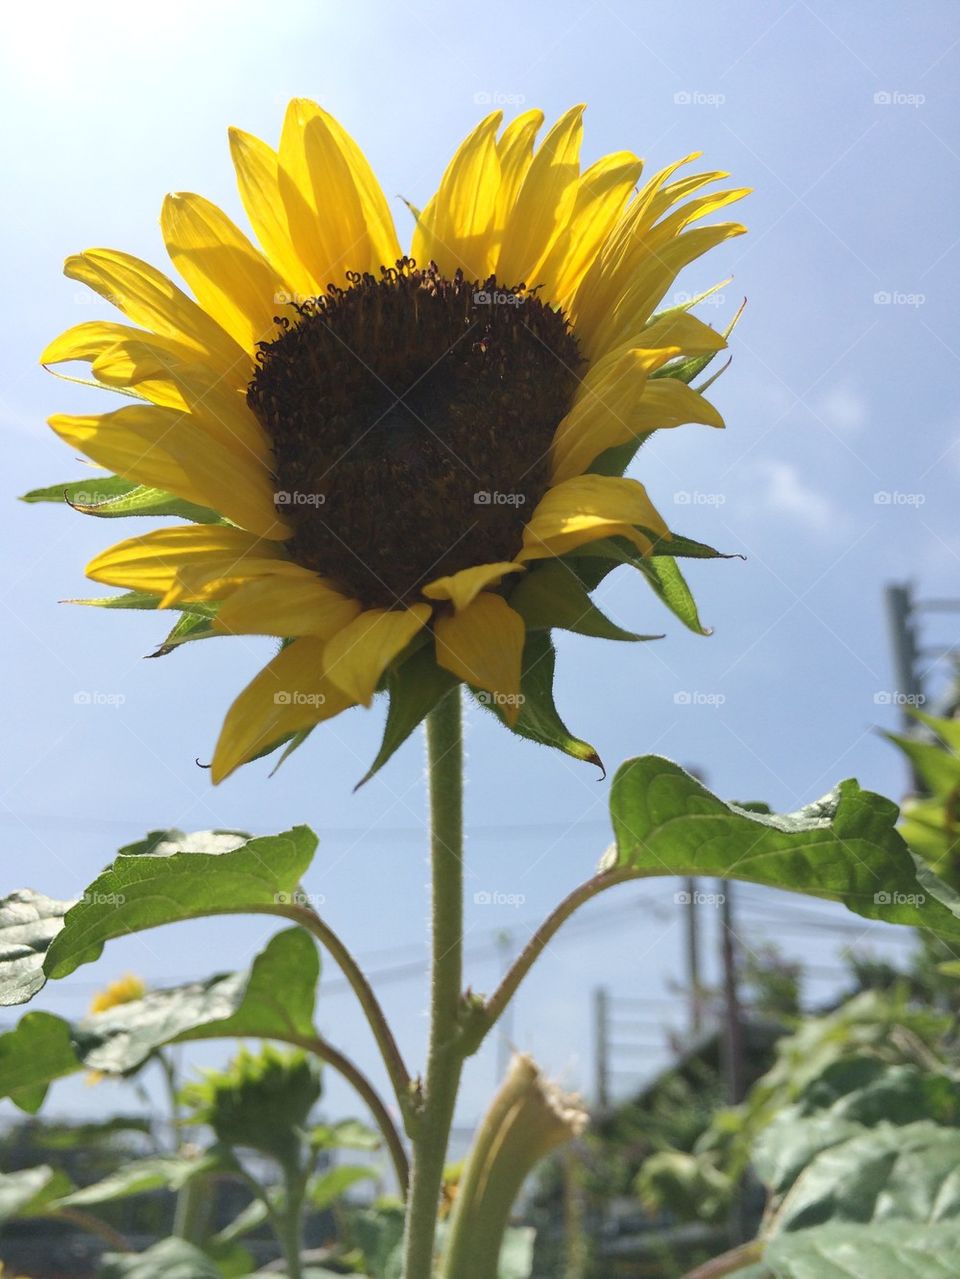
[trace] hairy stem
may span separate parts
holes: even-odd
[[[264,908],[259,913],[282,915],[309,931],[329,952],[344,974],[364,1012],[380,1051],[401,1112],[407,1118],[410,1104],[410,1077],[392,1031],[381,1006],[370,984],[353,955],[339,936],[308,906],[297,903],[284,903]]]
[[[432,906],[432,956],[429,1047],[423,1097],[413,1136],[414,1159],[404,1247],[404,1279],[431,1279],[437,1216],[446,1154],[464,1058],[460,1022],[462,978],[463,906],[463,768],[461,704],[459,685],[442,699],[427,717],[427,735],[431,828]]]
[[[761,1258],[765,1247],[761,1241],[755,1240],[742,1245],[707,1262],[686,1273],[682,1279],[720,1279],[724,1276],[732,1274]]]

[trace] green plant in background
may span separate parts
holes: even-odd
[[[534,1162],[582,1132],[583,1108],[551,1087],[528,1058],[517,1057],[478,1132],[448,1220],[437,1230],[450,1132],[465,1063],[483,1044],[553,935],[579,907],[612,887],[653,876],[724,876],[820,896],[861,914],[960,940],[957,896],[926,866],[921,875],[896,826],[896,806],[850,781],[796,814],[727,803],[673,763],[648,754],[626,761],[613,776],[610,803],[614,840],[594,871],[548,916],[489,996],[471,990],[463,966],[463,697],[470,697],[518,735],[599,766],[597,750],[567,730],[554,701],[554,628],[625,643],[651,639],[616,627],[590,597],[613,569],[627,565],[692,632],[706,634],[677,561],[720,553],[669,529],[627,467],[653,431],[690,422],[723,425],[697,379],[724,347],[738,317],[719,334],[682,306],[657,311],[683,267],[744,229],[739,223],[694,224],[746,193],[711,189],[722,173],[678,176],[675,164],[637,188],[641,161],[621,151],[580,172],[581,107],[565,113],[536,147],[543,113],[528,110],[501,130],[501,112],[483,119],[455,154],[432,201],[415,210],[409,255],[399,245],[388,205],[360,148],[323,109],[300,98],[290,104],[278,151],[237,129],[230,133],[241,198],[262,252],[218,209],[197,195],[168,196],[160,219],[167,250],[194,298],[142,261],[105,249],[68,258],[65,272],[116,304],[134,326],[96,320],[76,325],[48,346],[43,362],[89,361],[93,383],[133,401],[116,412],[50,418],[57,435],[112,475],[35,490],[27,500],[64,502],[92,517],[159,516],[180,522],[116,544],[93,559],[87,575],[127,593],[84,603],[180,613],[158,652],[219,635],[265,634],[280,641],[276,655],[229,708],[212,759],[213,781],[281,748],[285,759],[319,723],[381,695],[388,703],[383,740],[367,778],[426,723],[432,899],[430,1014],[424,1068],[410,1070],[376,993],[342,938],[302,890],[318,841],[304,825],[253,839],[229,831],[155,832],[121,852],[75,904],[23,889],[0,903],[0,1000],[15,1005],[99,956],[108,941],[141,930],[222,913],[268,915],[285,924],[245,972],[219,975],[114,1008],[90,1025],[33,1011],[0,1040],[0,1094],[36,1110],[50,1082],[82,1068],[125,1073],[172,1043],[247,1036],[280,1044],[187,1091],[222,1141],[203,1157],[242,1171],[233,1143],[268,1151],[283,1171],[283,1195],[260,1197],[282,1235],[290,1279],[301,1275],[300,1208],[313,1192],[311,1145],[298,1133],[314,1085],[310,1057],[339,1072],[357,1090],[389,1151],[404,1207],[355,1219],[360,1264],[376,1279],[517,1279],[530,1271],[530,1236],[507,1230],[513,1201]],[[389,1098],[313,1024],[320,947],[343,972],[367,1020],[389,1082]],[[105,1276],[222,1272],[222,1263],[181,1238],[106,1263]],[[281,1106],[287,1129],[271,1132],[263,1118]]]

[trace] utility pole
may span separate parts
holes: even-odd
[[[594,996],[595,1069],[595,1089],[597,1110],[602,1114],[608,1110],[609,1102],[609,1026],[608,991],[603,987],[595,989]]]
[[[745,1094],[745,1066],[744,1033],[738,990],[733,912],[733,881],[718,880],[717,891],[721,898],[721,957],[724,985],[725,1011],[724,1051],[723,1055],[728,1103],[735,1105],[742,1101]]]
[[[701,978],[700,970],[699,919],[698,920],[699,900],[698,879],[688,876],[685,880],[685,905],[687,979],[690,1001],[690,1027],[692,1036],[695,1040],[701,1032],[703,1019]]]

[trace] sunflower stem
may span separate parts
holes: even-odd
[[[461,700],[459,686],[449,692],[429,714],[426,724],[431,827],[432,911],[432,954],[429,1046],[423,1098],[413,1141],[413,1163],[404,1252],[403,1279],[431,1279],[437,1220],[447,1150],[464,1058],[460,1017],[461,1007],[463,920],[463,762]]]

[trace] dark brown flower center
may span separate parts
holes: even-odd
[[[524,525],[548,486],[548,454],[554,431],[569,409],[578,379],[579,347],[564,317],[523,288],[442,277],[433,265],[422,271],[405,259],[380,275],[350,276],[350,286],[295,305],[295,318],[278,320],[285,330],[275,341],[262,344],[247,400],[273,441],[277,509],[294,530],[288,549],[296,561],[333,580],[367,606],[390,606],[417,598],[424,583],[477,564],[512,559],[520,547]]]

